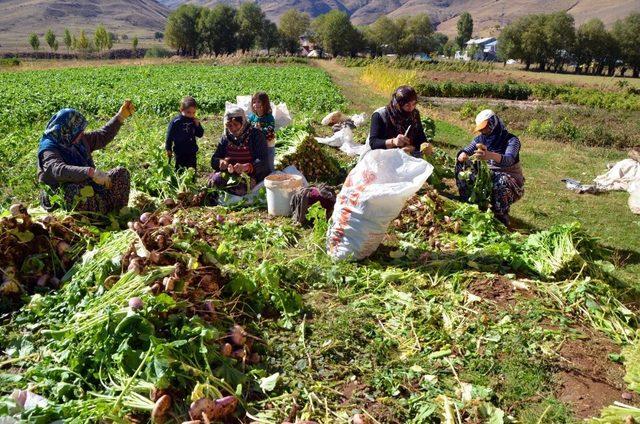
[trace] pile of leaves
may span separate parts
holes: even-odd
[[[333,156],[328,154],[320,144],[315,140],[312,129],[302,127],[294,128],[289,131],[278,135],[277,155],[278,159],[277,168],[282,169],[291,165],[295,166],[310,181],[319,181],[334,185],[342,183],[346,174],[341,168],[340,164]]]
[[[10,209],[10,216],[0,218],[0,267],[2,282],[0,286],[0,313],[13,309],[19,302],[21,295],[58,287],[60,280],[82,252],[90,241],[96,237],[94,233],[70,215],[60,220],[51,214],[39,221],[34,219],[22,204],[14,204]]]

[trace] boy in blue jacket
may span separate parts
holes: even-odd
[[[165,147],[167,155],[170,159],[175,155],[175,168],[177,171],[189,168],[197,169],[197,158],[198,146],[195,138],[201,138],[204,134],[204,129],[199,120],[195,117],[197,109],[197,104],[194,98],[190,96],[187,96],[182,99],[180,107],[180,115],[172,119],[168,127]]]

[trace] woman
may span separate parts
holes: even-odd
[[[420,144],[427,141],[422,125],[417,105],[418,96],[415,90],[409,86],[401,86],[395,90],[388,105],[375,111],[372,116],[369,137],[369,144],[372,149],[384,149],[401,148],[409,154],[420,157]]]
[[[97,131],[85,133],[87,122],[83,115],[74,109],[62,109],[51,118],[39,143],[38,156],[38,180],[48,186],[49,190],[43,190],[40,197],[42,206],[49,211],[53,210],[57,205],[52,204],[48,193],[59,192],[62,196],[62,207],[71,210],[77,210],[89,212],[107,213],[118,210],[127,205],[130,187],[130,176],[126,169],[118,167],[105,173],[95,168],[92,153],[107,146],[115,137],[123,122],[136,111],[131,101],[127,99],[121,107],[117,115],[110,120],[104,127]],[[93,190],[86,190],[89,186]]]
[[[469,159],[472,155],[479,159],[487,162],[492,174],[493,187],[491,198],[491,207],[497,219],[508,226],[510,222],[509,217],[510,206],[524,195],[524,184],[525,180],[520,162],[519,155],[521,145],[519,139],[508,131],[498,116],[492,110],[484,110],[477,115],[475,131],[480,133],[470,144],[458,153],[456,171],[456,181],[461,197],[466,201],[470,195],[470,187],[468,182],[460,179],[459,174],[464,168],[469,166]]]
[[[267,145],[266,139],[262,130],[251,126],[245,112],[242,108],[233,108],[225,113],[224,117],[225,131],[211,160],[211,165],[216,172],[210,176],[210,186],[221,188],[228,188],[230,193],[241,196],[247,194],[247,185],[242,181],[235,183],[233,187],[229,187],[229,174],[237,176],[245,175],[249,177],[250,189],[264,179],[269,173]]]

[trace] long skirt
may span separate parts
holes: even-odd
[[[62,198],[63,205],[57,204],[52,204],[51,199],[48,194],[43,191],[41,194],[41,203],[44,208],[49,211],[54,210],[57,206],[61,206],[67,210],[94,212],[105,214],[111,212],[117,212],[128,204],[130,189],[130,173],[126,168],[118,167],[107,172],[111,180],[111,188],[108,189],[91,181],[87,183],[67,183],[62,185],[60,191]],[[89,186],[93,190],[85,190]]]

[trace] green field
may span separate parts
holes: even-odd
[[[39,135],[51,114],[61,107],[75,106],[89,117],[93,129],[114,113],[123,98],[131,98],[139,109],[109,148],[95,156],[99,169],[123,164],[132,170],[134,188],[157,197],[150,219],[131,219],[138,209],[110,217],[109,222],[58,213],[46,224],[48,247],[12,224],[7,211],[0,213],[0,246],[36,250],[13,271],[6,257],[0,258],[4,290],[14,280],[28,292],[10,296],[0,289],[0,319],[0,415],[19,416],[23,422],[149,422],[155,399],[150,390],[169,396],[173,401],[165,422],[186,422],[191,401],[233,395],[239,402],[225,422],[283,423],[310,420],[323,424],[356,422],[353,415],[367,423],[570,423],[601,416],[601,423],[623,423],[628,415],[640,421],[640,382],[637,302],[640,247],[637,237],[640,220],[628,211],[625,195],[579,196],[565,190],[559,179],[566,176],[588,180],[626,153],[608,146],[593,147],[522,133],[522,159],[527,179],[526,196],[514,208],[515,232],[510,232],[474,207],[457,203],[451,180],[438,193],[426,186],[390,227],[383,243],[373,256],[357,263],[332,261],[324,252],[327,223],[323,210],[313,209],[307,228],[267,214],[264,205],[231,208],[174,206],[163,201],[179,192],[195,195],[222,129],[220,115],[226,101],[261,89],[290,106],[295,124],[280,140],[290,142],[289,134],[330,133],[318,123],[329,110],[369,113],[388,102],[388,94],[375,91],[361,81],[359,69],[323,61],[310,66],[214,66],[194,64],[57,69],[0,74],[2,114],[0,120],[0,173],[3,206],[17,200],[36,206],[35,152]],[[163,134],[181,96],[194,94],[207,132],[201,142],[199,182],[178,188],[163,155]],[[423,105],[420,112],[435,119],[435,144],[451,155],[470,140],[471,120],[463,108]],[[8,395],[15,389],[28,389],[49,399],[49,406],[20,412]],[[45,269],[63,279],[61,289],[48,291],[58,284],[35,285]],[[346,170],[353,162],[327,148],[320,149]],[[513,123],[527,128],[532,116],[512,113]],[[358,128],[355,137],[362,142],[368,129]],[[552,239],[566,243],[554,253]],[[577,220],[582,227],[560,226]],[[96,249],[81,262],[81,253]],[[629,408],[610,406],[618,400]]]

